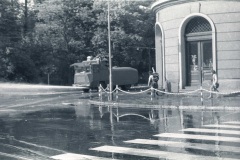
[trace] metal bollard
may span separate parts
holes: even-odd
[[[99,90],[99,100],[102,101],[102,87],[100,83],[98,90]]]
[[[119,115],[118,106],[117,109],[117,122],[119,122]]]
[[[106,90],[110,91],[108,92],[106,92],[106,93],[108,97],[108,101],[112,101],[110,97],[111,97],[110,94],[111,94],[110,89],[110,87],[108,83]]]
[[[153,91],[154,91],[152,86],[151,89],[151,101],[153,101]]]
[[[116,85],[116,100],[118,103],[118,85]]]
[[[200,87],[201,91],[201,103],[203,106],[203,93],[202,86]]]

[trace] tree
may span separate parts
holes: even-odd
[[[49,86],[50,82],[50,75],[56,71],[56,67],[53,65],[48,65],[43,67],[40,69],[44,72],[43,73],[47,75],[48,83]]]
[[[6,0],[1,0],[3,1],[0,1],[0,48],[0,74],[1,78],[0,80],[4,80],[8,79],[10,74],[14,73],[14,65],[12,62],[12,56],[13,52],[17,47],[19,44],[22,38],[21,33],[22,25],[20,17],[21,13],[21,9],[20,5],[16,2],[14,1],[10,2]]]
[[[15,0],[11,3],[7,0],[0,1],[0,11],[1,15],[0,20],[0,75],[6,79],[30,82],[43,82],[48,83],[43,67],[55,65],[56,71],[51,76],[51,84],[60,84],[64,85],[73,83],[73,69],[69,68],[70,64],[85,60],[88,55],[94,56],[98,55],[107,56],[108,54],[107,14],[107,6],[104,1],[86,0],[35,0],[36,5],[32,7],[23,4],[21,7]],[[131,66],[136,68],[140,62],[148,63],[147,58],[142,59],[142,55],[146,52],[146,48],[154,48],[154,23],[155,17],[153,13],[139,9],[139,5],[149,5],[149,2],[139,1],[130,1],[126,3],[117,1],[111,1],[111,36],[113,59],[113,65],[124,66]]]
[[[48,57],[52,57],[52,61],[47,61],[52,64],[43,64],[45,65],[49,65],[53,64],[58,68],[55,79],[59,81],[55,83],[67,84],[65,83],[71,83],[73,75],[69,75],[70,71],[69,66],[78,60],[84,60],[89,53],[91,53],[91,38],[92,36],[91,27],[94,23],[94,16],[91,11],[92,1],[73,0],[46,0],[42,3],[37,6],[38,14],[38,22],[35,28],[35,41],[40,45],[48,45],[49,50],[48,53]]]
[[[139,48],[154,48],[154,29],[155,17],[153,13],[149,11],[144,11],[139,8],[140,5],[149,5],[149,2],[137,1],[131,1],[127,3],[116,1],[111,1],[111,14],[111,36],[113,56],[113,64],[120,66],[129,66],[136,67],[142,58]],[[108,55],[107,32],[107,6],[105,2],[97,1],[95,4],[94,9],[97,16],[96,28],[94,34],[95,34],[92,40],[93,45],[97,53]]]

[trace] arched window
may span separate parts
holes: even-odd
[[[187,26],[186,27],[185,34],[196,33],[201,32],[205,32],[212,31],[211,25],[210,24],[205,18],[201,17],[196,17],[194,18],[188,22]]]

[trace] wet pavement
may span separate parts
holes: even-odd
[[[124,107],[124,106],[128,107],[149,108],[155,107],[174,108],[199,109],[209,109],[226,110],[224,109],[231,110],[240,110],[240,92],[236,92],[239,94],[228,94],[224,95],[220,93],[220,95],[213,94],[212,98],[209,99],[209,92],[203,91],[201,94],[201,91],[195,92],[191,94],[187,94],[190,93],[186,91],[185,95],[183,91],[181,94],[173,93],[161,94],[152,96],[150,91],[148,92],[144,92],[148,89],[144,86],[140,88],[137,87],[129,91],[123,91],[125,92],[119,91],[113,93],[113,103],[109,101],[109,94],[103,91],[101,95],[97,97],[96,96],[91,99],[91,103],[101,105],[99,104],[107,105],[111,105]]]
[[[107,94],[103,95],[103,102],[98,104],[99,100],[98,92],[84,93],[75,88],[51,86],[21,85],[14,85],[10,86],[0,85],[0,159],[12,160],[19,159],[62,159],[66,160],[77,159],[127,159],[131,160],[138,159],[217,159],[240,159],[240,123],[239,96],[233,96],[208,99],[202,103],[199,95],[187,96],[182,96],[164,95],[156,97],[151,100],[151,95],[147,93],[135,95],[118,94],[118,100],[115,99],[115,104],[107,102]],[[204,97],[209,96],[205,93]],[[131,90],[134,92],[140,90]]]

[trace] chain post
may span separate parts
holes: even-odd
[[[151,87],[151,101],[153,101],[153,87]]]
[[[119,111],[117,106],[117,122],[119,122]]]
[[[99,89],[99,100],[102,101],[102,87],[100,83],[99,87],[98,91]]]
[[[118,103],[118,85],[116,85],[116,100]]]
[[[200,85],[201,93],[201,103],[203,106],[203,86],[202,88],[203,81],[203,77],[204,79],[203,74],[203,67],[201,67],[201,87]]]
[[[203,107],[203,89],[201,85],[200,90],[201,88],[201,103]]]

